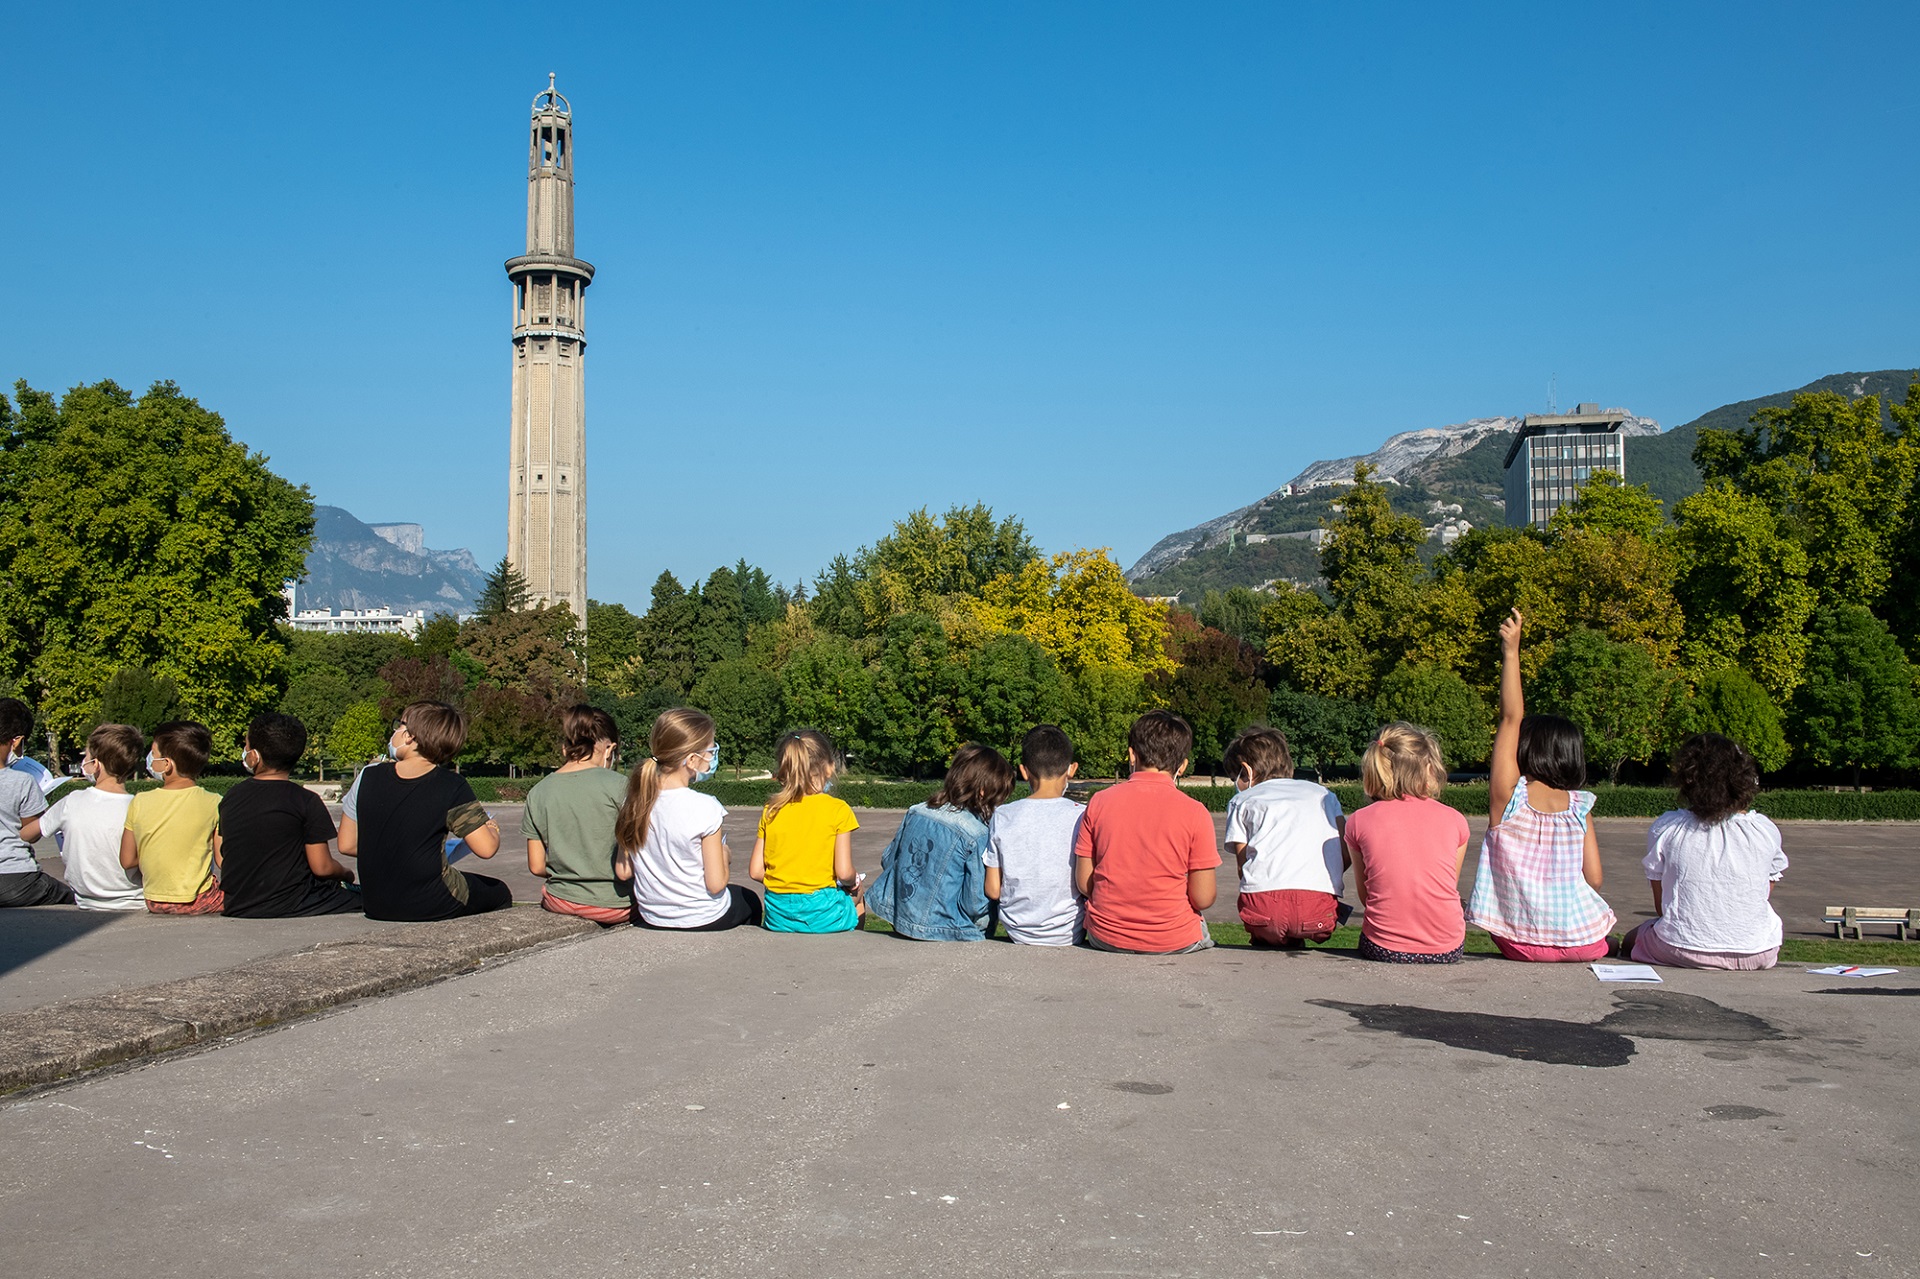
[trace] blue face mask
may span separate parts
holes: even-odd
[[[711,746],[706,754],[707,765],[703,772],[696,769],[693,779],[697,782],[703,782],[711,778],[717,771],[720,760],[720,748],[716,742]]]
[[[166,774],[159,767],[156,757],[149,755],[146,762],[146,770],[151,777],[156,780],[165,781]]]

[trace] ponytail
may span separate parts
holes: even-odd
[[[714,721],[705,714],[691,708],[671,708],[657,716],[649,735],[650,755],[639,762],[630,775],[626,794],[616,821],[616,868],[630,867],[633,853],[644,845],[648,837],[652,812],[659,796],[661,771],[678,768],[688,757],[714,740]]]
[[[822,791],[839,770],[838,754],[830,738],[819,730],[803,729],[786,734],[776,743],[774,776],[779,788],[763,808],[764,818],[770,821],[788,804]]]

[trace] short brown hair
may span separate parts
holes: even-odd
[[[413,737],[421,754],[434,764],[443,765],[451,761],[463,747],[467,731],[467,717],[453,706],[438,701],[416,701],[403,708],[398,720]]]
[[[955,807],[967,810],[984,822],[990,821],[995,810],[1011,794],[1015,779],[1014,769],[998,751],[982,745],[968,744],[957,752],[941,786],[928,802],[931,807]]]
[[[1128,745],[1134,756],[1136,766],[1175,773],[1189,757],[1193,739],[1192,729],[1186,720],[1171,711],[1153,709],[1135,720],[1128,733]]]
[[[599,741],[604,740],[619,744],[619,734],[617,726],[611,715],[601,709],[585,704],[574,704],[563,713],[561,728],[561,743],[563,762],[570,762],[590,758]]]
[[[1249,770],[1255,783],[1277,778],[1292,778],[1295,768],[1286,737],[1279,730],[1264,726],[1255,726],[1244,731],[1226,748],[1223,760],[1224,769],[1237,779],[1243,765]]]
[[[196,781],[204,770],[212,752],[212,735],[207,727],[195,721],[169,721],[156,726],[151,737],[156,756],[169,760],[180,775]]]
[[[1367,795],[1376,800],[1392,800],[1410,796],[1437,798],[1445,786],[1446,773],[1439,741],[1429,730],[1404,722],[1394,722],[1383,727],[1364,753],[1361,768],[1363,785]]]
[[[145,739],[136,727],[124,724],[101,724],[88,735],[85,749],[109,775],[123,783],[136,773],[145,750]]]

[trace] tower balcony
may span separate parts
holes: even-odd
[[[595,269],[591,263],[575,258],[544,254],[529,254],[507,259],[504,270],[515,283],[531,275],[552,275],[578,281],[583,288],[591,282]]]

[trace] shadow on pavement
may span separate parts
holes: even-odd
[[[16,969],[114,922],[120,912],[85,910],[75,907],[35,907],[6,911],[4,917],[4,927],[0,927],[0,976]]]

